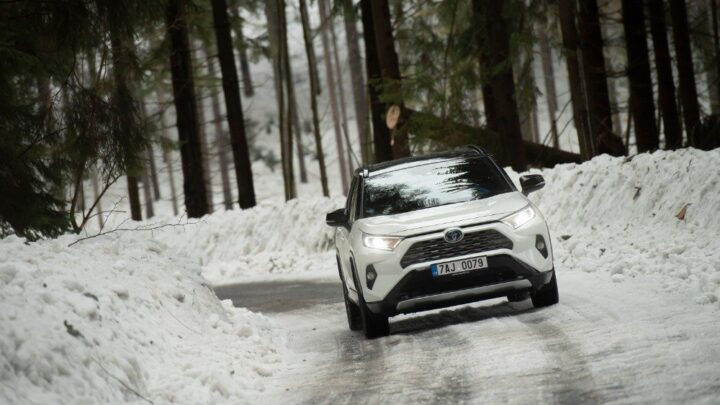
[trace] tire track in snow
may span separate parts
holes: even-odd
[[[531,332],[540,338],[550,358],[548,362],[550,368],[543,378],[545,387],[551,389],[556,402],[562,404],[575,403],[592,404],[608,402],[599,392],[592,374],[585,359],[587,355],[583,352],[579,345],[575,343],[565,334],[561,328],[552,324],[538,312],[540,316],[526,317],[518,317],[519,321],[527,326]]]

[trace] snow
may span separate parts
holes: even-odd
[[[243,309],[233,308],[229,301],[220,302],[201,275],[190,254],[178,254],[162,240],[133,233],[107,235],[69,246],[77,237],[69,236],[30,244],[14,236],[0,240],[0,367],[0,403],[117,403],[121,402],[140,403],[148,399],[156,403],[177,402],[199,404],[233,400],[247,402],[248,395],[265,390],[264,380],[280,367],[284,349],[284,337],[267,317]]]
[[[612,275],[613,281],[620,282],[629,277],[661,276],[660,289],[671,292],[682,286],[691,286],[693,290],[692,299],[700,303],[708,303],[720,307],[720,173],[720,150],[706,152],[694,149],[685,149],[676,151],[658,151],[651,154],[640,154],[630,158],[601,156],[580,165],[570,164],[534,172],[540,173],[545,177],[546,187],[530,196],[546,216],[553,236],[556,264],[562,271],[604,272]],[[684,221],[675,217],[687,203],[688,207]],[[511,172],[511,177],[517,179],[518,174]]]

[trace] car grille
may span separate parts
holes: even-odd
[[[403,268],[418,263],[437,261],[458,256],[482,252],[499,249],[512,249],[513,245],[512,241],[498,231],[492,230],[487,230],[469,233],[466,233],[461,241],[456,243],[450,243],[441,238],[418,242],[414,243],[408,250],[402,258],[400,263]]]

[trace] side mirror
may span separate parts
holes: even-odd
[[[529,175],[524,175],[520,177],[520,181],[522,192],[526,196],[532,192],[542,189],[545,185],[544,179],[541,175],[535,174]]]
[[[345,214],[345,209],[339,209],[326,214],[326,224],[333,227],[337,227],[344,226],[347,222],[347,218]]]

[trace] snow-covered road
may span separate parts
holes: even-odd
[[[390,337],[370,341],[347,329],[339,285],[333,282],[297,281],[239,284],[216,288],[219,298],[232,298],[235,304],[262,312],[290,330],[288,370],[272,377],[260,399],[265,403],[481,403],[532,403],[605,403],[609,402],[654,403],[717,403],[720,399],[720,325],[716,308],[695,304],[692,297],[683,297],[685,291],[667,292],[653,286],[660,286],[659,280],[644,276],[616,284],[609,275],[568,271],[559,273],[561,304],[537,311],[527,302],[511,304],[504,300],[495,300],[442,310],[392,318]]]

